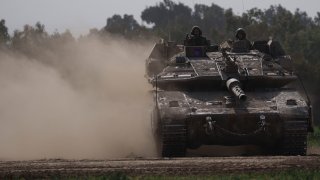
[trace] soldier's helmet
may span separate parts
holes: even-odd
[[[197,35],[202,36],[202,32],[200,28],[197,26],[193,26],[193,27],[190,34],[194,36],[195,34],[196,36],[195,31],[198,30],[199,32],[199,34]]]
[[[237,39],[242,40],[246,38],[246,33],[244,29],[242,28],[238,28],[236,31],[235,36]]]

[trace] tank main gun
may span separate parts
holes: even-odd
[[[241,101],[246,101],[247,97],[244,92],[241,88],[241,85],[240,81],[235,78],[233,78],[229,79],[226,83],[226,85],[229,91],[236,97]]]

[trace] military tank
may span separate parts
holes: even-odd
[[[275,41],[254,41],[251,49],[246,48],[240,40],[231,45],[226,42],[219,46],[186,46],[163,42],[156,44],[146,62],[147,78],[153,86],[154,108],[152,114],[152,123],[160,156],[167,157],[185,157],[187,149],[196,149],[203,145],[222,145],[226,146],[253,145],[261,147],[264,153],[271,155],[306,155],[307,147],[307,135],[312,129],[312,110],[309,99],[294,86],[289,85],[298,81],[298,77],[294,72],[291,57],[284,52],[280,44]]]

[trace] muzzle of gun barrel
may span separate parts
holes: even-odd
[[[229,91],[236,97],[241,101],[246,101],[247,97],[244,92],[241,88],[241,84],[239,80],[235,78],[233,78],[229,79],[226,83],[226,85]]]

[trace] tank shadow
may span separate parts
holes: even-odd
[[[223,146],[215,145],[207,146],[209,145],[204,145],[197,149],[188,149],[187,152],[187,157],[219,157],[238,156],[252,156],[264,154],[261,148],[257,146],[252,145],[234,146]]]

